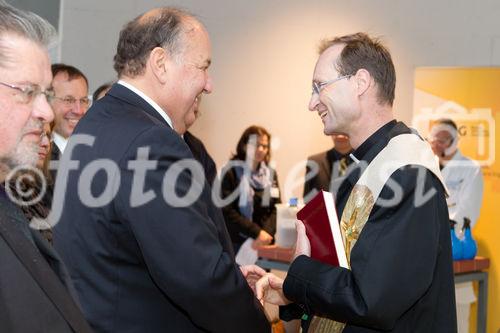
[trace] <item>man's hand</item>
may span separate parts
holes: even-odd
[[[297,240],[293,259],[295,260],[298,256],[302,255],[311,256],[311,248],[309,240],[307,237],[305,227],[303,223],[297,219],[296,224],[297,236]]]
[[[285,305],[291,303],[283,294],[283,284],[284,280],[278,277],[271,273],[268,273],[260,279],[256,284],[256,295],[259,300],[262,304],[267,303],[278,305]]]
[[[271,235],[264,230],[262,229],[259,233],[258,237],[255,240],[252,245],[254,249],[255,249],[261,246],[268,245],[272,242],[273,238]]]
[[[266,274],[266,271],[260,267],[256,265],[243,265],[245,266],[240,266],[240,269],[247,282],[255,294],[256,293],[255,286],[256,282]]]

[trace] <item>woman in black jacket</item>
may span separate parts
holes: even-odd
[[[236,153],[222,171],[222,197],[230,202],[223,209],[226,224],[236,253],[245,240],[250,237],[254,239],[254,247],[271,244],[276,230],[276,211],[275,204],[281,202],[276,172],[269,166],[270,154],[270,144],[271,136],[267,130],[258,126],[251,126],[244,131],[236,146]]]

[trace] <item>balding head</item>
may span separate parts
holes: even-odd
[[[126,25],[120,34],[117,53],[115,57],[115,67],[121,80],[130,84],[145,94],[157,104],[170,119],[174,130],[180,134],[184,133],[195,121],[201,95],[212,91],[212,81],[208,72],[211,62],[211,48],[209,35],[204,26],[192,15],[180,10],[166,7],[152,10],[136,18]]]
[[[170,53],[170,55],[175,56],[182,52],[185,42],[185,35],[201,24],[197,21],[195,17],[187,12],[178,9],[167,7],[153,9],[137,17],[126,25],[121,31],[117,48],[117,52],[114,58],[114,67],[117,72],[119,77],[126,76],[132,78],[144,74],[145,68],[150,52],[157,47],[161,47]]]

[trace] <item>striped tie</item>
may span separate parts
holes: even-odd
[[[339,162],[339,176],[344,176],[346,172],[348,166],[347,161],[347,156],[346,158],[345,156],[341,158]]]

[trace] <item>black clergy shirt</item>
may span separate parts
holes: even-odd
[[[299,256],[291,265],[283,287],[285,296],[296,304],[280,308],[282,319],[288,319],[304,310],[306,314],[327,317],[347,324],[343,333],[360,332],[457,332],[452,260],[447,208],[443,186],[431,172],[423,167],[410,165],[398,169],[389,178],[402,188],[403,198],[396,206],[388,207],[374,206],[368,220],[351,252],[351,270],[327,265],[306,256]],[[352,153],[358,160],[370,163],[392,138],[400,134],[412,132],[404,123],[392,121],[381,127]],[[350,193],[362,173],[358,169],[349,173],[339,190],[336,201],[338,216],[341,216]],[[380,198],[391,199],[395,194],[386,183],[380,194]],[[424,195],[429,191],[436,191],[425,203],[416,204],[416,197]],[[419,178],[419,172],[426,175]]]

